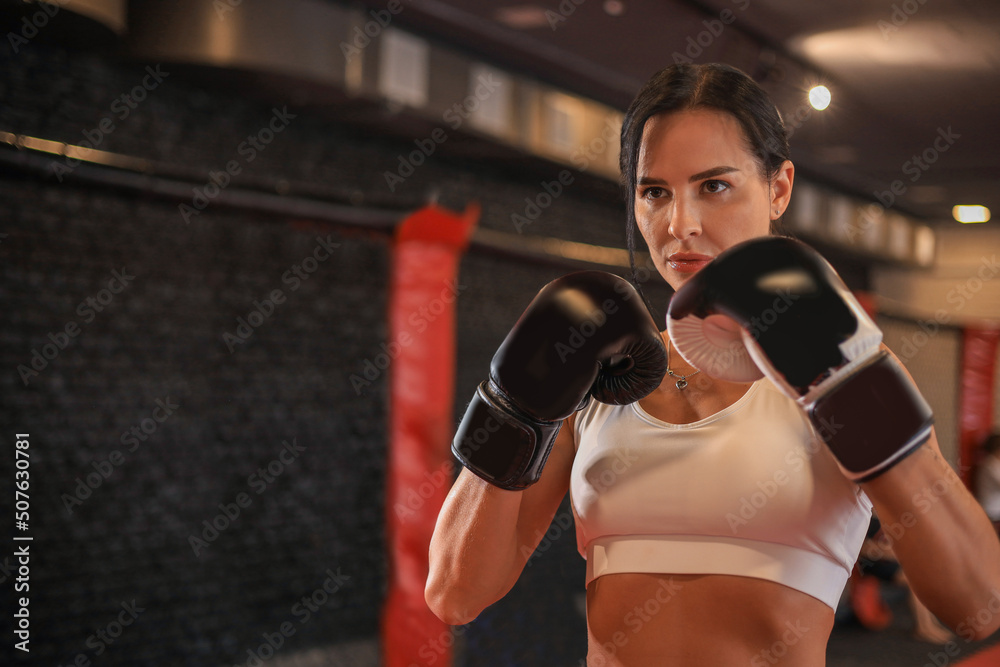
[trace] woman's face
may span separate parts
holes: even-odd
[[[739,122],[729,114],[711,110],[687,110],[651,117],[645,124],[637,165],[637,185],[635,193],[635,214],[639,229],[650,250],[654,264],[667,282],[676,289],[722,251],[740,242],[769,234],[771,220],[786,209],[791,192],[794,170],[791,162],[785,161],[772,183],[761,177],[758,165],[750,151]]]

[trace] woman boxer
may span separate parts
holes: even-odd
[[[984,638],[1000,625],[1000,545],[986,517],[942,457],[932,431],[914,451],[863,482],[847,476],[811,419],[769,380],[724,381],[687,364],[666,333],[653,330],[630,293],[613,280],[590,275],[546,286],[504,342],[457,433],[454,450],[465,466],[443,506],[431,544],[426,597],[431,609],[449,624],[465,624],[510,590],[568,490],[571,495],[580,550],[587,560],[588,665],[743,664],[823,665],[836,604],[863,541],[873,504],[914,590],[933,612],[965,639]],[[623,122],[621,164],[628,206],[630,247],[635,228],[643,235],[657,270],[676,291],[692,280],[713,258],[740,243],[766,236],[791,199],[794,172],[780,115],[762,90],[744,73],[723,65],[678,65],[655,74],[633,102]],[[606,322],[588,339],[579,335],[587,322]],[[580,345],[559,345],[567,331],[576,332]],[[659,356],[661,342],[668,352],[664,382]],[[579,358],[597,361],[596,377]]]

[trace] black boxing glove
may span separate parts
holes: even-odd
[[[766,237],[741,243],[721,253],[680,288],[672,299],[668,311],[668,330],[678,352],[696,368],[717,369],[725,376],[741,344],[718,345],[719,333],[731,331],[726,319],[738,325],[743,347],[761,371],[804,409],[820,437],[825,441],[847,476],[860,483],[882,474],[929,439],[933,422],[932,410],[899,363],[881,347],[882,333],[827,261],[807,244],[785,237]]]
[[[659,333],[644,303],[632,285],[614,274],[587,270],[565,276],[546,285],[531,302],[493,357],[489,379],[479,386],[459,426],[452,445],[453,454],[472,472],[496,486],[510,490],[523,490],[537,481],[564,419],[585,405],[590,396],[604,403],[620,405],[638,401],[659,386],[666,369],[666,350]]]

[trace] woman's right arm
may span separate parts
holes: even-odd
[[[463,468],[441,509],[430,544],[429,559],[430,568],[425,590],[425,599],[431,610],[442,620],[451,625],[462,625],[472,621],[488,606],[502,598],[512,588],[551,522],[569,488],[570,473],[575,453],[572,416],[564,421],[538,482],[523,491],[508,491],[492,485]]]

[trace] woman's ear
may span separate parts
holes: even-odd
[[[790,200],[794,179],[794,164],[789,160],[785,160],[779,168],[772,180],[770,189],[771,199],[770,203],[772,220],[778,218],[787,210]]]

